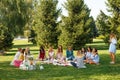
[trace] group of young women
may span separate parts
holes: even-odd
[[[90,45],[87,49],[83,48],[82,48],[76,52],[76,57],[74,54],[73,50],[71,46],[68,46],[67,51],[66,49],[66,54],[63,54],[63,50],[62,45],[59,45],[57,50],[55,54],[55,52],[53,48],[51,47],[53,46],[50,46],[48,51],[47,53],[43,46],[40,47],[38,58],[36,60],[32,60],[34,59],[30,57],[29,59],[30,53],[30,52],[29,48],[23,49],[19,48],[18,51],[15,56],[12,62],[11,61],[11,65],[13,65],[17,67],[19,67],[24,64],[24,62],[29,60],[29,65],[35,65],[34,61],[46,61],[50,63],[64,64],[65,65],[70,63],[70,65],[71,65],[78,68],[86,68],[85,64],[87,63],[92,64],[97,64],[98,66],[100,58],[98,54],[98,52],[96,48],[91,48]],[[109,39],[110,44],[109,49],[110,55],[112,62],[111,60],[110,64],[114,64],[115,63],[115,59],[116,47],[117,42],[116,38],[114,34],[110,34],[110,41]]]
[[[99,56],[96,48],[93,48],[93,49],[90,47],[87,48],[87,51],[85,48],[81,48],[83,49],[77,51],[77,55],[75,57],[73,50],[71,46],[68,46],[68,47],[66,51],[66,55],[63,54],[63,52],[62,45],[59,45],[57,51],[55,55],[55,52],[52,47],[51,45],[48,51],[48,57],[46,57],[46,53],[44,48],[42,47],[44,46],[41,46],[39,51],[39,55],[38,59],[44,61],[44,60],[48,60],[50,63],[54,63],[55,60],[57,60],[57,63],[62,64],[66,64],[66,61],[68,64],[68,60],[69,61],[73,67],[75,62],[76,66],[80,68],[85,67],[84,65],[85,63],[94,64],[99,64]]]
[[[33,56],[31,56],[29,48],[27,47],[26,49],[18,48],[18,50],[14,57],[14,58],[10,64],[11,65],[16,66],[14,67],[19,67],[19,68],[24,70],[28,70],[28,68],[32,70],[35,69],[35,62],[33,58]]]

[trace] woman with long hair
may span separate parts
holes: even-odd
[[[43,46],[40,46],[39,54],[38,58],[40,58],[38,59],[43,61],[45,58],[45,50]]]
[[[57,59],[59,63],[64,63],[65,57],[63,55],[63,50],[62,45],[59,45],[57,51],[56,55],[56,59]]]
[[[117,42],[116,35],[112,33],[110,34],[110,38],[109,43],[110,41],[109,51],[111,60],[110,64],[115,64],[115,59],[116,47]]]

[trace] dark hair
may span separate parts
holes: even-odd
[[[92,50],[91,46],[87,47],[91,50],[89,51],[92,52]],[[88,49],[87,50],[88,52]]]
[[[94,47],[96,54],[98,54],[98,50],[95,48]]]
[[[44,48],[43,44],[41,47],[40,45],[40,51],[45,51]]]
[[[95,51],[96,53],[97,51],[96,47],[95,49],[94,47]]]
[[[23,53],[24,55],[25,49],[22,49],[21,53]]]

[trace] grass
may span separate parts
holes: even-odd
[[[31,52],[34,56],[36,58],[38,54],[39,47],[37,47],[37,46],[27,42],[27,40],[16,40],[14,41],[14,45],[12,49],[9,52],[8,51],[6,56],[0,56],[0,80],[120,80],[120,50],[117,50],[116,57],[116,64],[112,65],[109,64],[110,59],[109,56],[108,49],[108,45],[107,45],[101,40],[94,39],[94,43],[88,44],[85,46],[89,46],[96,47],[98,49],[100,57],[100,65],[91,65],[87,64],[86,66],[88,67],[85,69],[78,69],[68,66],[65,67],[61,66],[56,66],[49,64],[45,64],[43,65],[45,69],[43,70],[39,70],[38,66],[37,69],[33,71],[27,71],[21,70],[12,66],[9,65],[9,64],[13,58],[15,53],[16,53],[18,47],[21,47],[26,48],[24,47],[29,46],[31,50]]]

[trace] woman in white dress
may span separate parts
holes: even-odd
[[[92,48],[90,46],[87,48],[87,52],[86,53],[84,62],[87,63],[89,63],[89,59],[91,59],[92,52]]]
[[[92,51],[91,58],[89,60],[89,64],[97,64],[98,66],[99,62],[99,58],[100,60],[97,49],[95,48],[93,48]]]
[[[59,45],[58,48],[56,55],[56,58],[59,63],[64,63],[65,61],[65,57],[63,55],[63,50],[62,45]]]
[[[110,38],[109,43],[110,41],[109,51],[111,60],[110,64],[114,64],[115,62],[115,58],[116,48],[117,40],[115,34],[111,33],[110,36]]]
[[[53,63],[54,57],[54,51],[51,45],[48,52],[48,55],[50,63]]]
[[[21,48],[18,48],[18,50],[14,57],[14,58],[10,64],[10,65],[14,65],[14,61],[17,60],[18,60],[22,50]]]

